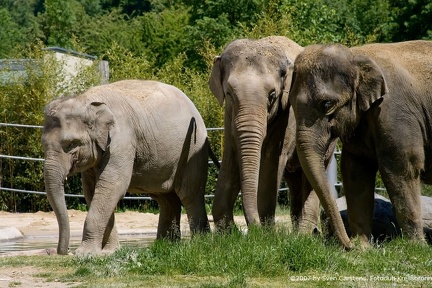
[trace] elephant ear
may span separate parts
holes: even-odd
[[[370,58],[365,56],[355,56],[354,59],[355,64],[359,67],[359,76],[357,90],[358,100],[358,104],[360,108],[364,111],[368,110],[373,103],[378,100],[382,98],[388,91],[387,85],[383,74],[381,68],[377,64],[377,63]]]
[[[221,107],[223,104],[225,96],[222,85],[221,56],[215,56],[214,61],[209,81],[209,86],[211,91],[217,99]]]
[[[294,68],[294,63],[288,57],[286,67],[286,72],[284,76],[283,77],[283,91],[281,99],[281,105],[284,110],[288,107],[289,103],[289,94],[291,87],[293,78]]]
[[[114,115],[108,107],[104,103],[100,102],[92,102],[88,109],[90,128],[96,142],[99,147],[105,152],[109,146],[110,138],[109,134],[110,130],[114,125],[115,121],[114,119]]]

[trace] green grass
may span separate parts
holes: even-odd
[[[398,239],[374,247],[365,251],[358,249],[348,252],[343,251],[335,242],[316,236],[307,236],[289,232],[284,228],[270,230],[254,228],[250,230],[247,235],[237,232],[227,235],[214,234],[200,235],[174,243],[163,241],[156,241],[149,248],[123,247],[113,255],[105,257],[43,256],[0,258],[0,268],[10,266],[37,266],[42,271],[38,276],[50,281],[57,279],[62,282],[81,282],[83,287],[201,287],[298,287],[309,286],[322,287],[326,286],[339,287],[365,287],[388,286],[394,284],[415,287],[432,285],[432,248],[424,244],[410,242],[405,239]]]

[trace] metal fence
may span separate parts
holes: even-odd
[[[342,183],[338,180],[337,173],[337,162],[336,158],[340,155],[340,151],[336,150],[332,161],[327,172],[330,183],[335,187],[341,187]],[[4,187],[2,187],[0,181],[0,191],[8,191],[13,192],[33,194],[46,195],[46,192],[42,191],[34,191]],[[23,161],[44,161],[44,158],[38,158],[24,157],[13,155],[6,155],[0,154],[0,158],[20,160]],[[42,129],[42,126],[32,125],[15,124],[7,123],[0,123],[0,126],[4,126],[24,128],[37,129]],[[152,197],[140,196],[126,196],[122,199],[127,200],[152,200]],[[83,198],[85,195],[75,194],[67,194],[66,192],[65,196],[68,197]],[[208,132],[218,131],[222,131],[224,128],[207,128]],[[279,189],[282,191],[287,191],[289,188],[284,187]],[[214,197],[214,195],[205,195],[206,198],[210,198]],[[377,187],[376,186],[376,190],[384,190],[386,189]],[[209,161],[209,164],[212,164],[212,161]],[[336,193],[336,189],[332,192]],[[337,194],[333,195],[336,196]]]
[[[35,191],[20,189],[13,188],[3,187],[0,180],[0,191],[5,191],[23,193],[31,194],[46,195],[46,191]],[[0,158],[9,159],[28,161],[40,161],[42,162],[46,160],[42,158],[23,157],[21,156],[0,154]],[[0,126],[11,127],[25,128],[38,129],[42,129],[44,126],[32,125],[17,124],[7,123],[0,123]],[[126,196],[121,199],[126,200],[152,200],[152,197],[142,196]],[[65,197],[84,198],[84,195],[80,194],[71,194],[65,193]],[[207,128],[207,131],[211,132],[214,131],[223,131],[224,128]],[[214,195],[205,195],[206,198],[214,197]],[[213,164],[213,162],[209,160],[209,164]]]

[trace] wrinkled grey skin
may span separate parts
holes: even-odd
[[[58,254],[67,254],[70,235],[69,223],[64,194],[64,181],[68,175],[81,173],[83,191],[89,209],[84,226],[82,242],[75,254],[103,254],[115,252],[119,245],[117,231],[114,218],[114,210],[118,202],[128,191],[132,193],[147,193],[159,203],[160,211],[157,238],[176,239],[180,237],[180,219],[181,205],[185,206],[192,233],[210,231],[204,201],[204,191],[207,178],[208,156],[209,149],[206,128],[200,115],[188,97],[175,87],[154,81],[126,80],[92,88],[80,95],[70,98],[61,98],[53,101],[45,107],[45,120],[42,141],[45,152],[45,185],[49,201],[57,217],[59,228]]]
[[[238,194],[241,189],[244,214],[248,225],[273,224],[277,199],[277,193],[284,171],[290,190],[292,208],[291,210],[295,225],[311,231],[317,227],[319,200],[302,174],[295,150],[295,121],[293,113],[288,113],[288,91],[291,84],[291,76],[293,61],[303,48],[286,37],[272,36],[260,40],[242,39],[235,40],[228,45],[220,56],[215,57],[209,82],[210,89],[222,107],[225,101],[224,132],[224,149],[221,167],[218,178],[212,212],[217,229],[225,230],[233,225],[233,207]]]
[[[394,207],[397,220],[404,234],[411,239],[423,240],[420,197],[422,180],[426,183],[432,184],[432,121],[430,116],[432,112],[432,42],[424,41],[412,41],[392,44],[374,44],[351,48],[340,45],[316,45],[308,47],[296,58],[290,100],[295,112],[297,123],[297,151],[303,168],[331,220],[332,227],[343,246],[348,248],[352,245],[346,233],[335,202],[330,196],[330,191],[323,163],[323,155],[327,152],[329,145],[339,136],[343,144],[341,160],[342,179],[347,202],[349,225],[354,236],[359,236],[362,246],[368,247],[372,230],[372,222],[376,173],[379,171]]]

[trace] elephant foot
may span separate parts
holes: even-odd
[[[299,233],[307,235],[320,235],[322,234],[320,229],[319,229],[318,225],[315,221],[311,221],[304,219],[303,219],[299,221],[296,226]]]
[[[260,222],[263,227],[274,227],[275,225],[275,219],[274,214],[273,216],[265,217],[260,218]]]
[[[101,245],[97,245],[93,243],[86,242],[82,242],[80,246],[76,249],[74,254],[78,256],[97,256],[113,254],[116,250],[114,245],[110,246],[105,246],[102,250]]]
[[[353,244],[350,250],[346,249],[344,249],[348,251],[353,250],[362,251],[366,251],[372,248],[373,246],[366,236],[365,237],[357,235],[358,236],[353,237],[351,243]]]
[[[223,218],[219,220],[214,219],[215,228],[216,232],[226,234],[232,233],[230,232],[234,231],[239,230],[234,221],[233,218],[229,219],[226,217]]]
[[[117,240],[112,240],[114,241],[110,241],[103,247],[102,252],[102,254],[113,254],[116,250],[120,248],[120,242]]]
[[[159,222],[158,230],[157,231],[157,235],[156,239],[158,240],[163,239],[168,240],[173,242],[180,241],[181,237],[181,235],[180,224],[175,222],[170,224],[167,229],[165,225],[161,225],[161,222]]]
[[[77,256],[94,256],[101,255],[102,253],[102,249],[91,249],[87,247],[86,247],[81,246],[76,249],[74,254]]]
[[[189,220],[190,232],[191,230],[192,235],[197,234],[201,234],[210,232],[210,226],[207,217],[201,219],[199,218],[193,218],[191,217],[187,220]]]

